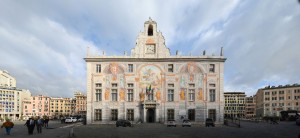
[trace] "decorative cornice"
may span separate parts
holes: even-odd
[[[192,58],[102,58],[93,57],[89,58],[85,58],[83,59],[87,62],[206,62],[204,61],[213,62],[225,62],[226,60],[226,58]]]

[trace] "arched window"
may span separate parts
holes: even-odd
[[[150,24],[148,28],[148,36],[153,36],[153,26]]]

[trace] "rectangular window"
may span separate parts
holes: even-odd
[[[118,119],[118,110],[116,109],[111,109],[111,115],[112,119],[111,120],[113,121],[117,121]]]
[[[127,101],[132,102],[133,100],[133,89],[127,89]]]
[[[128,72],[133,72],[133,64],[128,64]]]
[[[112,97],[112,101],[117,101],[118,100],[117,97],[117,89],[112,89],[112,94],[111,92]]]
[[[174,84],[168,84],[168,87],[173,88],[174,86]]]
[[[195,99],[195,89],[189,89],[188,96],[188,100],[190,101],[194,101]]]
[[[215,102],[215,89],[211,89],[209,90],[210,102]]]
[[[97,83],[95,84],[96,88],[101,88],[102,86],[102,84],[101,83]]]
[[[168,72],[173,72],[173,64],[168,64]]]
[[[188,119],[192,121],[195,121],[195,109],[189,109],[188,112]]]
[[[96,67],[96,73],[101,73],[101,64],[97,64]]]
[[[118,86],[117,83],[112,83],[112,87],[116,88]]]
[[[132,121],[134,121],[134,110],[132,109],[128,109],[127,112],[127,120]]]
[[[217,85],[213,84],[209,84],[209,87],[215,87]]]
[[[96,89],[96,94],[95,92],[96,97],[96,101],[102,101],[102,89]]]
[[[174,89],[168,89],[168,100],[169,102],[174,101]]]
[[[269,95],[269,92],[265,92],[265,95]]]
[[[210,64],[209,68],[209,72],[214,73],[215,71],[215,65],[214,64]]]
[[[167,116],[168,120],[174,120],[174,109],[168,109],[167,112]]]
[[[102,119],[102,110],[100,109],[95,109],[95,120],[97,121],[101,121]]]
[[[133,88],[135,86],[133,85],[135,84],[131,83],[126,84],[128,85],[128,88]]]
[[[209,116],[208,114],[209,118],[212,118],[215,122],[216,118],[216,110],[214,109],[210,109],[208,110]]]

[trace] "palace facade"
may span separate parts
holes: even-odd
[[[168,120],[173,119],[180,123],[184,119],[188,119],[197,124],[204,123],[206,118],[213,118],[217,124],[223,123],[224,115],[224,92],[223,88],[224,74],[224,63],[226,59],[223,55],[222,48],[219,56],[210,56],[206,55],[205,50],[201,56],[185,56],[179,55],[177,51],[175,55],[171,55],[170,50],[166,47],[164,38],[161,32],[157,32],[157,23],[150,18],[149,20],[144,23],[144,31],[140,32],[136,40],[136,46],[131,51],[131,55],[124,54],[124,56],[106,56],[103,51],[103,55],[91,55],[88,53],[85,59],[87,66],[87,124],[101,124],[114,123],[119,119],[127,119],[134,122],[159,122],[163,123]]]

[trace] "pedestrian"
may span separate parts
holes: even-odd
[[[35,126],[35,122],[34,117],[32,117],[28,119],[24,125],[26,125],[28,129],[28,134],[31,135],[33,134],[34,128]]]
[[[44,127],[47,128],[48,128],[49,117],[46,117],[45,121],[44,122]]]
[[[38,118],[36,122],[37,130],[38,133],[42,133],[42,131],[43,119],[39,117]]]
[[[6,122],[3,123],[1,127],[1,128],[5,127],[6,131],[6,134],[9,135],[10,135],[11,129],[12,129],[14,125],[13,121],[12,123],[9,119],[6,119]]]

